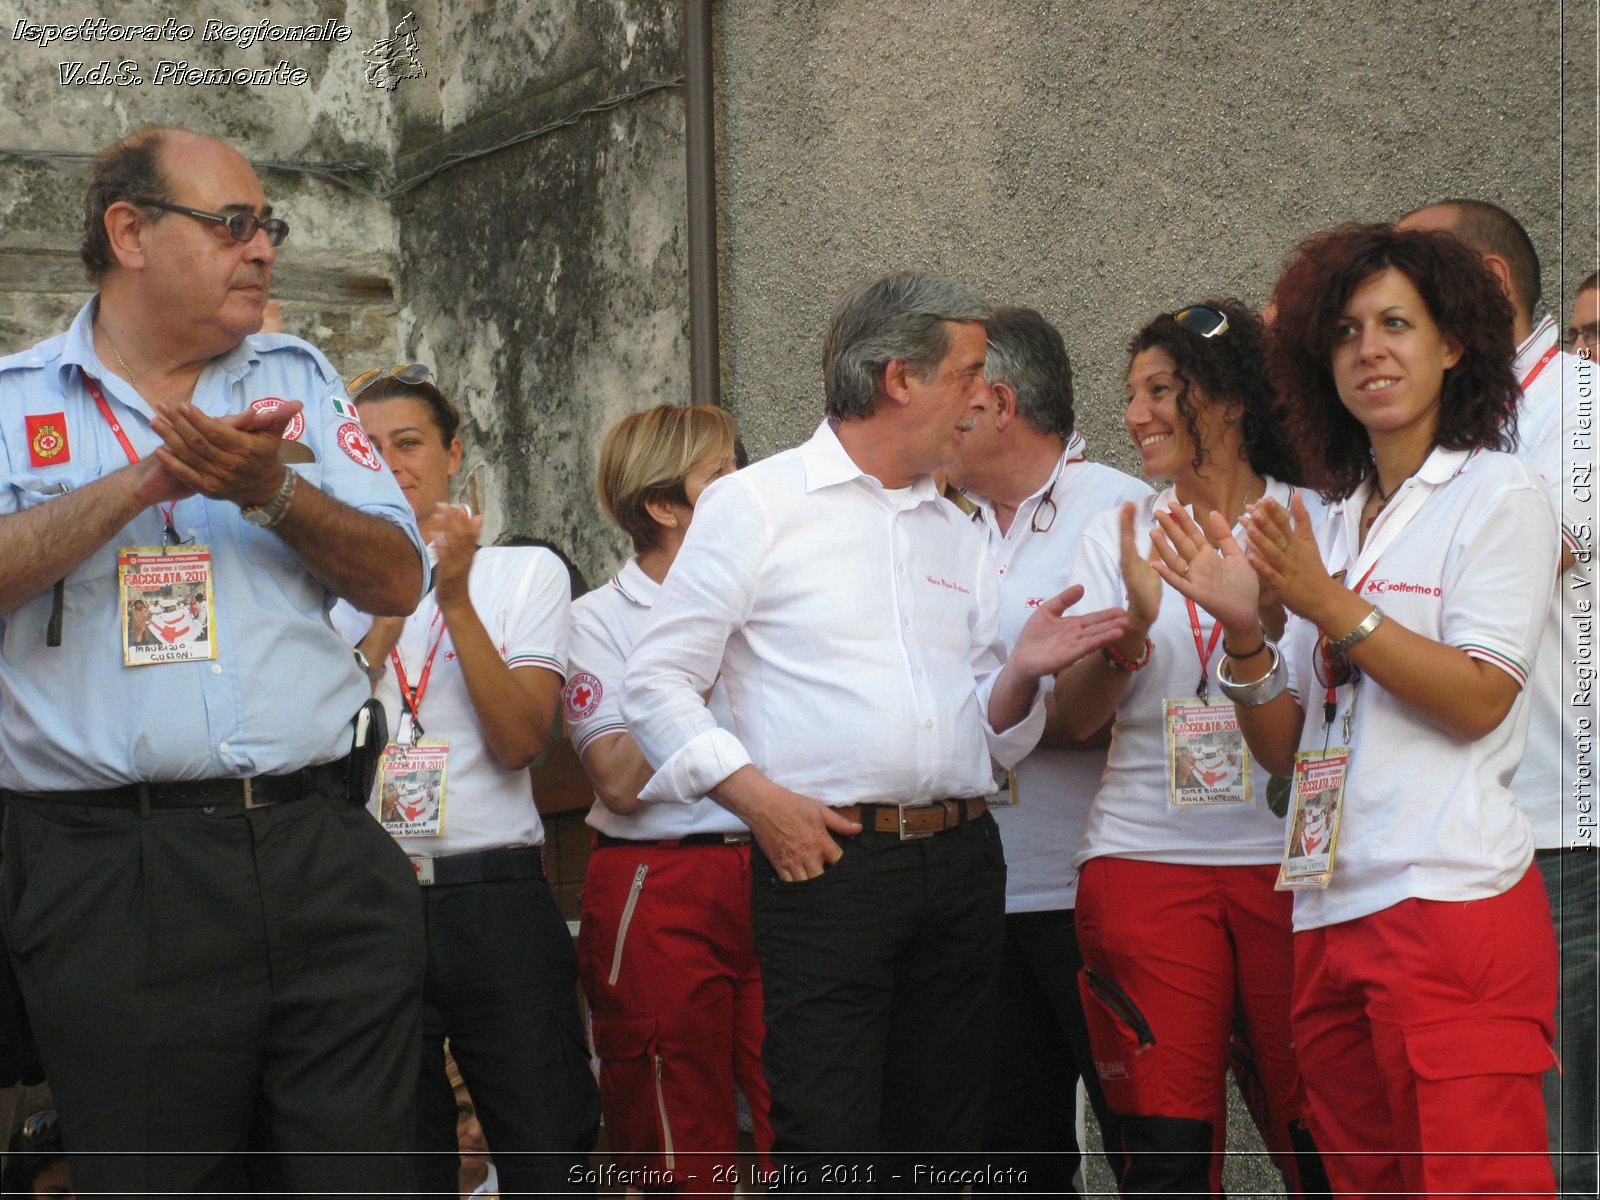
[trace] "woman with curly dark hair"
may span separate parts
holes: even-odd
[[[1131,626],[1121,642],[1061,673],[1055,685],[1056,710],[1070,737],[1086,737],[1113,719],[1113,742],[1075,865],[1081,869],[1075,922],[1085,965],[1081,979],[1091,1039],[1107,1102],[1122,1120],[1126,1168],[1119,1183],[1124,1192],[1215,1194],[1219,1188],[1225,1112],[1223,1099],[1236,1011],[1242,1011],[1266,1097],[1260,1131],[1295,1193],[1323,1190],[1323,1177],[1303,1122],[1304,1095],[1290,1042],[1288,1017],[1292,968],[1290,896],[1273,891],[1284,826],[1267,802],[1267,772],[1250,761],[1230,705],[1212,693],[1207,663],[1217,655],[1221,626],[1165,587],[1147,560],[1155,513],[1177,504],[1231,526],[1264,495],[1288,503],[1296,473],[1266,371],[1262,323],[1242,303],[1225,299],[1157,316],[1130,343],[1125,424],[1151,478],[1172,481],[1162,494],[1104,513],[1085,529],[1071,577],[1104,605],[1127,603]]]
[[[1295,1042],[1309,1091],[1311,1122],[1337,1193],[1548,1193],[1552,1188],[1540,1078],[1550,1064],[1557,967],[1552,929],[1529,826],[1508,787],[1527,733],[1523,690],[1556,571],[1557,527],[1540,478],[1505,452],[1517,393],[1507,304],[1477,255],[1446,234],[1346,225],[1303,243],[1280,281],[1272,365],[1308,477],[1336,502],[1316,532],[1302,504],[1257,503],[1244,540],[1212,519],[1207,536],[1181,513],[1162,518],[1157,572],[1221,621],[1227,653],[1216,674],[1259,761],[1294,780],[1293,811],[1332,804],[1331,838],[1285,850],[1279,885],[1295,890]],[[1281,648],[1267,639],[1257,615],[1259,589],[1269,589],[1293,614]]]

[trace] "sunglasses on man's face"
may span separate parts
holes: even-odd
[[[432,377],[428,367],[420,363],[405,363],[393,367],[368,370],[352,378],[346,385],[348,395],[353,399],[359,399],[362,393],[381,380],[393,379],[405,384],[414,385],[429,381]]]
[[[1175,313],[1173,318],[1179,325],[1203,338],[1213,338],[1227,332],[1229,325],[1227,315],[1220,310],[1202,305],[1196,305],[1187,307]]]

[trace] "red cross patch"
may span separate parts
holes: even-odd
[[[30,466],[37,468],[62,465],[70,460],[70,449],[64,412],[25,417]]]
[[[582,720],[595,712],[603,695],[603,686],[598,678],[588,672],[580,672],[569,679],[563,690],[563,698],[566,715],[570,723]]]
[[[281,436],[284,440],[299,441],[303,434],[305,427],[303,410],[291,419]],[[286,401],[277,397],[264,397],[252,401],[250,406],[253,410],[264,413],[270,413],[285,406]]]

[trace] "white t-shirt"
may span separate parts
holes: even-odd
[[[1202,669],[1187,603],[1174,589],[1164,586],[1159,614],[1149,633],[1152,647],[1148,665],[1132,674],[1116,713],[1107,763],[1074,866],[1101,855],[1192,865],[1248,865],[1280,861],[1286,828],[1266,803],[1267,770],[1250,761],[1251,797],[1247,803],[1175,807],[1170,805],[1164,701],[1194,699]],[[1086,588],[1081,606],[1087,611],[1128,603],[1120,567],[1121,541],[1119,512],[1104,512],[1086,528],[1071,577]],[[1174,488],[1142,500],[1136,518],[1139,553],[1148,556],[1156,507],[1164,509],[1176,499]],[[1214,667],[1223,652],[1219,634],[1209,662],[1211,703],[1225,702],[1214,682]],[[1267,478],[1265,494],[1287,507],[1293,488]],[[1196,607],[1202,643],[1209,646],[1217,623]],[[1301,492],[1314,522],[1321,519],[1323,508],[1314,494]],[[1243,528],[1236,524],[1234,536],[1243,544]]]
[[[527,769],[505,770],[495,761],[485,741],[447,627],[433,622],[439,606],[431,590],[408,620],[396,647],[410,686],[416,688],[435,635],[442,635],[418,713],[425,740],[448,739],[443,835],[436,837],[405,837],[396,839],[408,855],[453,855],[503,847],[543,845],[544,836]],[[467,585],[473,606],[504,660],[511,668],[540,667],[561,676],[566,662],[570,586],[568,573],[556,555],[537,547],[483,548],[476,552]],[[396,673],[390,660],[375,692],[386,712],[391,740],[410,737],[410,723],[404,718]],[[330,613],[335,626],[353,646],[370,630],[372,618],[340,600]]]
[[[1074,434],[1050,479],[1018,507],[1008,531],[1002,536],[991,503],[980,497],[968,496],[980,509],[973,519],[987,537],[1000,579],[1000,635],[1007,647],[1013,647],[1037,605],[1065,589],[1084,526],[1100,512],[1151,495],[1148,485],[1111,467],[1084,461],[1084,442]],[[1002,829],[1008,867],[1007,912],[1053,911],[1074,908],[1079,874],[1070,862],[1082,839],[1090,805],[1106,761],[1106,750],[1064,751],[1039,748],[1015,767],[1017,803],[993,805],[992,812]],[[1046,492],[1055,507],[1054,520],[1038,533],[1032,527]],[[1093,611],[1081,601],[1075,611]]]
[[[1580,780],[1578,754],[1580,709],[1570,699],[1579,690],[1577,642],[1582,624],[1594,620],[1593,542],[1596,521],[1593,423],[1586,434],[1578,422],[1581,407],[1593,414],[1600,369],[1593,360],[1561,352],[1539,366],[1560,335],[1553,318],[1547,316],[1519,349],[1514,369],[1520,381],[1537,371],[1526,388],[1518,414],[1518,456],[1540,473],[1560,514],[1563,544],[1578,558],[1553,591],[1528,693],[1531,712],[1525,751],[1513,782],[1518,805],[1532,822],[1537,849],[1577,847],[1595,850],[1595,812],[1578,808],[1579,800],[1594,798],[1593,782],[1578,795],[1573,793]]]
[[[562,696],[570,737],[579,755],[594,739],[627,731],[621,715],[622,683],[627,657],[647,621],[660,587],[640,568],[636,559],[630,559],[609,582],[572,603],[567,682]],[[710,799],[703,798],[690,805],[647,803],[627,817],[613,812],[596,799],[586,823],[608,836],[638,840],[677,839],[691,834],[741,832],[747,828],[737,818]],[[732,714],[720,680],[712,690],[708,706],[722,729],[732,727]]]
[[[1292,616],[1283,644],[1297,679],[1306,680],[1301,751],[1337,748],[1354,694],[1350,763],[1331,885],[1326,889],[1296,893],[1295,929],[1316,928],[1377,912],[1407,897],[1460,902],[1499,895],[1518,881],[1532,860],[1533,838],[1529,823],[1513,801],[1510,782],[1522,753],[1529,715],[1528,693],[1521,692],[1506,719],[1486,736],[1469,742],[1444,732],[1369,679],[1339,688],[1335,720],[1323,729],[1323,689],[1314,682],[1315,625]],[[1500,667],[1523,685],[1535,659],[1556,564],[1556,522],[1541,479],[1521,461],[1505,453],[1434,450],[1415,476],[1400,487],[1373,526],[1362,554],[1353,554],[1369,482],[1331,510],[1318,535],[1329,571],[1346,570],[1346,583],[1381,607],[1389,621]]]

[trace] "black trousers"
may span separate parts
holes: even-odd
[[[418,1175],[421,1193],[456,1195],[458,1166],[455,1101],[442,1055],[446,1038],[477,1110],[503,1193],[511,1194],[595,1190],[581,1181],[599,1126],[600,1103],[577,1007],[575,948],[547,882],[526,878],[421,888],[427,930],[428,962],[424,1002],[424,1041],[418,1083]]]
[[[815,880],[783,884],[763,854],[753,853],[752,905],[755,941],[763,976],[766,1027],[763,1063],[772,1093],[775,1185],[792,1190],[961,1190],[949,1173],[970,1168],[983,1131],[995,981],[1003,932],[1005,865],[998,827],[988,815],[929,838],[910,841],[873,831],[840,841],[844,857]]]
[[[291,1193],[409,1193],[424,946],[414,875],[399,848],[366,812],[332,796],[312,796],[270,807],[134,811],[16,800],[5,811],[0,913],[61,1121],[77,1191],[206,1196],[236,1192],[265,1177]],[[264,1173],[246,1176],[245,1148],[277,1151]]]
[[[1082,1157],[1075,1130],[1075,1087],[1080,1078],[1099,1123],[1114,1179],[1121,1177],[1119,1158],[1108,1149],[1120,1145],[1115,1116],[1107,1107],[1095,1068],[1077,978],[1082,962],[1077,943],[1072,910],[1007,913],[995,1016],[994,1056],[983,1158],[991,1173],[974,1187],[975,1195],[1026,1192],[1070,1193]]]

